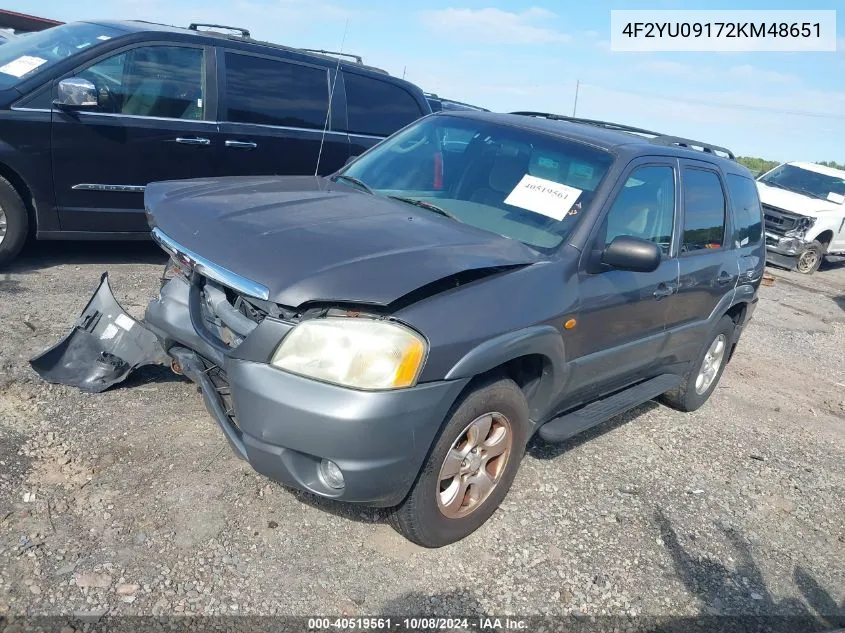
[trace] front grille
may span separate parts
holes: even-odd
[[[762,204],[765,222],[765,229],[772,233],[783,236],[786,232],[794,229],[802,216],[787,212],[768,205]]]

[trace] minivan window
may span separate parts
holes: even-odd
[[[320,129],[325,127],[329,103],[328,70],[278,60],[237,53],[225,52],[226,101],[228,109],[227,121],[233,122]]]
[[[540,251],[554,250],[569,235],[590,206],[614,159],[608,152],[577,142],[539,132],[452,115],[438,114],[418,121],[367,152],[334,177],[335,181],[367,191],[436,214],[520,241]],[[466,143],[456,144],[446,139],[469,139]]]
[[[725,199],[718,175],[714,172],[698,169],[685,169],[683,189],[684,193],[684,229],[681,251],[688,252],[706,249],[717,249],[723,246],[725,227]]]
[[[734,212],[734,241],[736,247],[742,247],[759,243],[762,237],[762,214],[757,187],[754,181],[748,178],[733,174],[727,174],[727,183],[729,194]]]
[[[385,81],[350,73],[344,73],[344,77],[347,101],[348,131],[353,133],[377,136],[388,136],[422,116],[423,112],[416,100],[405,90],[401,87]]]
[[[87,48],[98,45],[114,37],[121,35],[125,32],[112,27],[86,23],[72,23],[11,39],[0,47],[0,89],[12,87],[39,72],[47,69],[68,57]]]
[[[99,111],[128,115],[199,120],[203,118],[204,108],[204,55],[202,49],[176,46],[148,46],[129,50],[101,61],[82,71],[79,76],[92,82],[98,90]]]

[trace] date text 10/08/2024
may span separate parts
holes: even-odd
[[[365,631],[390,630],[408,631],[440,629],[448,631],[461,630],[476,630],[489,631],[512,630],[527,630],[529,624],[524,620],[506,617],[502,618],[492,617],[458,618],[424,617],[396,618],[380,617],[343,617],[339,618],[308,618],[308,631],[335,630],[361,630]]]

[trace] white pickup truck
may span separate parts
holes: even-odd
[[[765,230],[767,250],[767,260],[777,265],[797,269],[800,273],[810,274],[816,271],[825,255],[845,255],[845,171],[812,163],[800,162],[784,163],[757,178],[759,194],[765,218]]]

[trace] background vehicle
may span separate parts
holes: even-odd
[[[425,93],[425,96],[429,103],[433,112],[446,111],[463,111],[465,110],[489,112],[487,109],[462,102],[449,99],[443,98],[433,93]]]
[[[154,237],[172,257],[171,275],[138,325],[118,307],[104,281],[71,334],[32,363],[44,378],[98,392],[118,382],[139,364],[172,364],[201,386],[208,409],[236,451],[260,472],[294,487],[339,500],[392,508],[392,524],[413,541],[433,548],[458,540],[482,525],[506,496],[531,435],[559,442],[656,396],[686,412],[700,407],[713,392],[755,307],[765,259],[760,205],[754,178],[725,149],[611,123],[466,111],[434,114],[405,128],[329,178],[227,178],[152,184],[145,195]]]
[[[815,273],[825,255],[845,255],[845,171],[813,163],[793,162],[780,165],[758,178],[758,187],[765,216],[767,258],[773,263],[809,274]]]
[[[349,159],[430,110],[421,90],[378,69],[328,56],[251,40],[245,30],[236,35],[202,31],[199,24],[187,29],[136,22],[71,23],[16,39],[0,48],[0,265],[16,256],[30,230],[40,239],[136,238],[149,235],[143,211],[143,191],[148,182],[183,178],[273,174],[314,175],[318,162],[321,175],[335,171]]]

